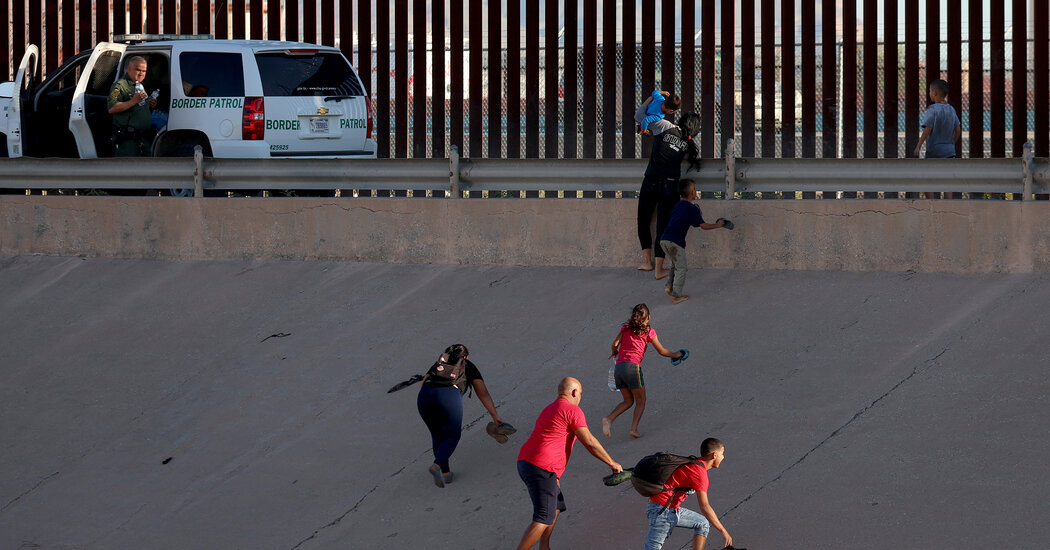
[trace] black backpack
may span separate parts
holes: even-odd
[[[460,388],[461,393],[466,393],[467,388],[466,381],[466,358],[461,356],[456,363],[450,363],[448,354],[442,354],[439,359],[429,370],[423,380],[435,386],[444,387],[456,386]]]
[[[686,464],[692,464],[703,465],[696,456],[681,456],[662,452],[643,457],[633,469],[631,479],[633,486],[639,494],[649,497],[668,491],[690,491],[692,487],[667,487],[665,483],[677,468]]]
[[[414,375],[407,380],[399,383],[389,389],[387,393],[395,392],[419,382],[424,381],[438,387],[450,387],[455,386],[459,388],[462,394],[466,394],[469,389],[472,397],[472,388],[466,379],[466,358],[461,358],[454,364],[450,363],[448,355],[443,353],[425,375]]]

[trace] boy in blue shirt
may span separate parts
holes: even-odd
[[[705,223],[700,208],[692,202],[697,198],[695,182],[689,179],[682,179],[679,183],[680,201],[674,206],[667,225],[661,237],[660,244],[666,255],[665,263],[671,262],[667,267],[669,274],[664,291],[672,297],[672,306],[690,299],[682,293],[686,274],[688,268],[686,258],[686,235],[690,227],[698,227],[704,230],[710,230],[722,227],[733,230],[732,222],[721,217],[714,223]]]
[[[918,157],[922,144],[926,142],[926,158],[956,158],[956,144],[961,136],[961,125],[955,109],[947,102],[949,87],[945,80],[935,80],[929,84],[928,93],[933,104],[928,107],[923,118],[923,131],[919,141],[914,151],[914,156]]]
[[[651,95],[642,105],[645,109],[645,117],[639,120],[639,133],[642,135],[652,135],[655,133],[649,130],[649,125],[657,121],[662,120],[668,115],[675,113],[681,106],[681,98],[677,95],[672,95],[668,92],[664,91],[654,90]]]

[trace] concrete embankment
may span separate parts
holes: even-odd
[[[621,267],[635,264],[639,256],[635,225],[637,201],[617,199],[479,199],[463,200],[405,199],[162,199],[152,198],[0,196],[0,254],[166,259],[183,261],[227,259],[325,259],[394,263],[601,267]],[[728,217],[737,223],[736,231],[694,231],[689,238],[690,265],[706,268],[948,272],[952,273],[1047,272],[1050,268],[1050,202],[854,200],[806,201],[708,201],[700,203],[707,218]]]
[[[711,476],[710,499],[739,546],[757,549],[993,548],[1042,548],[1050,533],[1045,517],[1045,457],[1050,454],[1050,384],[1044,326],[1050,298],[1047,274],[965,274],[691,270],[687,286],[694,299],[672,308],[658,281],[633,269],[382,264],[333,261],[177,261],[7,256],[0,266],[0,548],[83,549],[503,549],[514,547],[532,512],[515,467],[517,450],[563,375],[577,376],[584,385],[583,407],[593,430],[620,398],[604,388],[609,345],[634,303],[648,302],[661,343],[692,349],[691,358],[678,368],[650,352],[644,363],[649,398],[638,441],[627,436],[628,416],[617,420],[611,440],[598,436],[615,459],[628,466],[652,451],[696,452],[704,436],[726,441],[726,461]],[[452,460],[456,481],[444,489],[434,487],[426,470],[431,460],[429,436],[415,409],[416,387],[389,395],[386,388],[426,368],[443,347],[456,341],[468,345],[504,417],[521,430],[502,446],[483,433],[487,417],[477,398],[464,400],[464,436]],[[577,445],[562,484],[569,510],[559,520],[553,543],[558,549],[641,549],[646,531],[645,500],[628,487],[605,488],[599,479],[609,471]],[[229,201],[230,208],[291,208],[262,201]],[[687,548],[690,533],[675,532],[665,548]],[[62,228],[51,205],[42,237]],[[422,201],[401,201],[398,212],[419,208]],[[344,218],[356,213],[322,205]],[[722,548],[715,533],[707,548]]]

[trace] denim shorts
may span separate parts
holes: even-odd
[[[639,389],[644,388],[644,378],[639,364],[624,362],[618,362],[615,366],[614,374],[617,389]]]
[[[518,460],[517,465],[519,475],[527,487],[534,509],[532,521],[551,526],[555,520],[557,511],[566,511],[566,506],[558,482],[556,475],[552,472],[540,468],[524,460]]]

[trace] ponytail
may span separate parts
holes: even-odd
[[[698,114],[692,113],[683,113],[680,120],[679,125],[687,144],[687,151],[689,166],[689,171],[699,171],[700,167],[700,151],[699,146],[694,138],[699,132],[701,128],[701,120]]]
[[[456,364],[463,358],[467,357],[469,354],[467,347],[461,344],[454,344],[445,349],[444,354],[448,356],[448,364]]]

